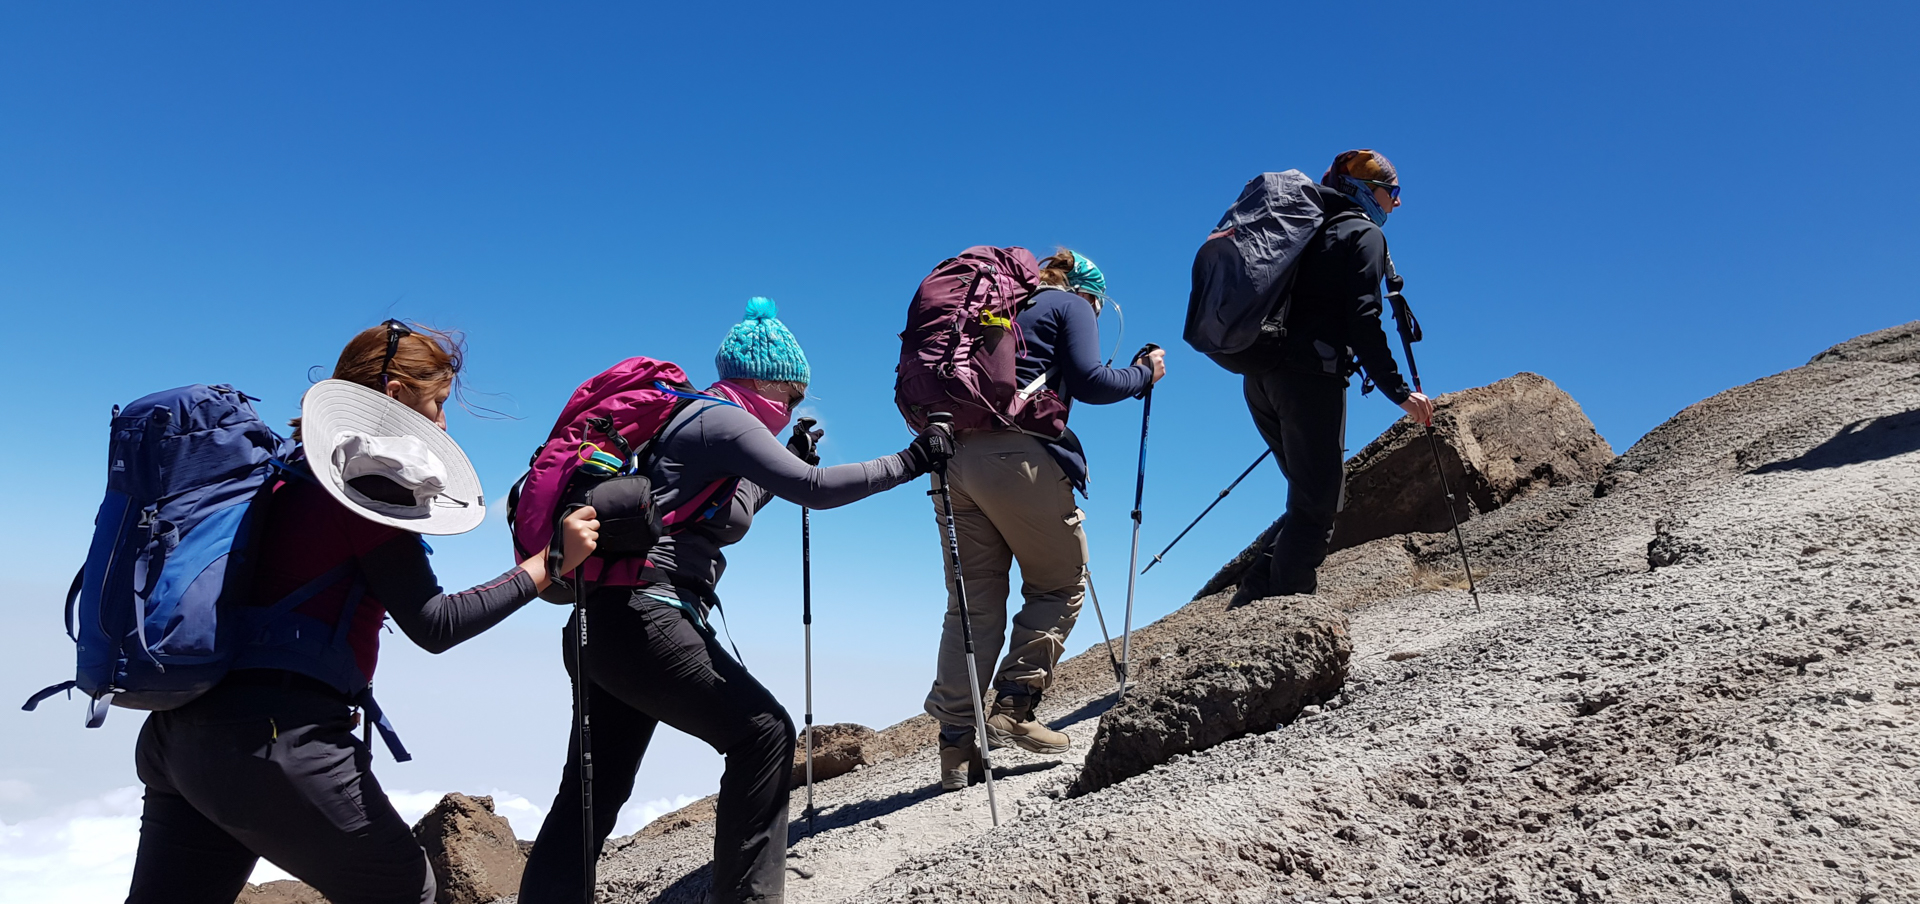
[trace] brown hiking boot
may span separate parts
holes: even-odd
[[[1049,754],[1063,753],[1070,748],[1070,737],[1064,733],[1053,730],[1038,722],[1033,712],[1038,698],[1032,695],[1018,695],[1002,694],[998,698],[987,721],[986,729],[989,742],[995,746],[1017,746],[1031,752]]]
[[[970,740],[959,745],[940,747],[940,784],[944,791],[962,790],[972,785],[984,781],[984,770],[977,745]]]

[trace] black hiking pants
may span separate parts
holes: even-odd
[[[232,904],[262,855],[337,904],[432,904],[436,885],[425,854],[372,775],[370,749],[353,734],[349,703],[337,695],[301,686],[297,676],[282,687],[243,684],[231,678],[183,708],[149,715],[136,746],[136,772],[146,788],[129,904]]]
[[[797,730],[777,700],[680,609],[625,588],[607,588],[589,597],[588,700],[594,768],[594,850],[598,852],[612,831],[656,726],[662,722],[705,741],[726,758],[716,809],[711,901],[777,904],[783,900],[788,829],[788,793]],[[538,835],[522,877],[520,904],[577,904],[583,897],[582,823],[578,736],[571,740],[559,790]],[[579,680],[574,659],[573,622],[563,632],[564,657],[569,674]]]
[[[1315,573],[1326,557],[1336,517],[1344,502],[1344,438],[1346,411],[1346,380],[1334,376],[1277,369],[1244,377],[1244,392],[1253,420],[1287,480],[1286,509],[1263,563],[1257,560],[1242,581],[1261,591],[1257,596],[1311,592],[1317,587]]]

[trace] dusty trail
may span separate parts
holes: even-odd
[[[1468,522],[1486,572],[1480,615],[1446,573],[1452,540],[1435,534],[1389,537],[1335,555],[1317,603],[1348,607],[1354,650],[1343,694],[1291,724],[1182,757],[1100,792],[1067,798],[1112,683],[1099,647],[1067,664],[1042,715],[1066,722],[1075,753],[1054,759],[1008,753],[999,785],[1003,828],[990,832],[983,789],[937,794],[930,728],[922,717],[889,731],[911,753],[819,785],[821,834],[804,839],[797,801],[789,901],[1391,901],[1424,902],[1920,902],[1920,551],[1920,323],[1840,345],[1809,365],[1722,393],[1682,411],[1615,461],[1600,485],[1548,490]],[[612,846],[603,865],[604,901],[698,901],[705,892],[711,824],[686,813]],[[1142,685],[1174,676],[1212,631],[1280,620],[1295,602],[1269,599],[1229,617],[1218,595],[1194,602],[1136,637]]]

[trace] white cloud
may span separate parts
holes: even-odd
[[[690,795],[680,795],[670,800],[662,798],[642,803],[630,803],[624,808],[613,833],[613,837],[619,837],[637,832],[658,817],[691,804],[700,798]]]
[[[15,823],[0,822],[0,904],[56,904],[124,900],[137,847],[142,788],[126,787],[63,808],[47,816]]]
[[[34,795],[34,787],[29,783],[21,780],[9,779],[0,779],[0,802],[14,803],[30,800]]]
[[[0,822],[0,904],[84,904],[125,899],[138,846],[142,788],[130,785],[63,808],[47,816],[15,823]],[[495,811],[509,821],[517,837],[529,839],[536,835],[546,811],[522,795],[493,788]],[[697,797],[685,795],[627,804],[616,825],[615,836],[634,833],[659,816],[693,802]],[[410,824],[416,822],[445,795],[442,791],[392,791],[388,795],[397,812]],[[256,883],[293,878],[263,858],[249,880]],[[26,782],[0,782],[0,794],[33,794]]]

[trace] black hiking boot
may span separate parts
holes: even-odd
[[[1298,571],[1281,578],[1269,577],[1262,579],[1251,573],[1244,578],[1228,604],[1229,609],[1238,608],[1260,599],[1296,595],[1314,595],[1317,590],[1317,571],[1306,571],[1303,576]]]

